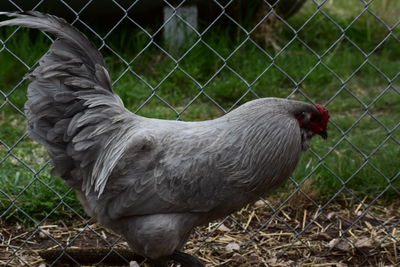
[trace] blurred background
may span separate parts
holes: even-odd
[[[250,100],[262,97],[282,97],[323,104],[330,110],[329,140],[314,138],[311,150],[304,155],[291,179],[278,191],[236,214],[196,232],[187,247],[211,265],[242,266],[335,266],[394,266],[399,262],[400,222],[400,128],[400,2],[387,0],[287,0],[243,1],[239,0],[147,1],[109,0],[83,1],[34,1],[9,0],[0,2],[0,11],[37,10],[63,17],[87,35],[101,51],[109,68],[115,91],[130,110],[146,117],[191,121],[215,118]],[[45,149],[26,136],[26,121],[23,112],[28,82],[22,78],[47,51],[53,39],[45,33],[12,27],[0,29],[0,228],[0,262],[10,266],[37,265],[42,262],[36,250],[54,247],[69,248],[74,240],[80,245],[111,248],[125,245],[117,237],[111,244],[100,234],[103,229],[93,224],[84,214],[72,191],[65,186],[63,181],[50,175],[50,166]]]

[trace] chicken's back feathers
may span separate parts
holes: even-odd
[[[95,191],[101,193],[107,181],[109,175],[123,153],[130,138],[131,130],[135,124],[134,115],[127,111],[119,97],[112,92],[111,83],[104,61],[100,53],[82,33],[60,18],[36,12],[29,12],[25,14],[0,12],[0,15],[6,15],[15,18],[0,22],[0,26],[13,25],[43,30],[55,34],[58,38],[52,45],[47,54],[41,59],[38,67],[27,75],[32,81],[28,88],[28,100],[24,108],[28,119],[28,133],[30,137],[47,147],[54,165],[53,174],[62,177],[71,186],[86,193]]]
[[[301,138],[300,129],[294,115],[295,110],[314,109],[311,105],[301,102],[271,98],[267,98],[253,101],[240,107],[224,116],[214,120],[199,122],[185,122],[148,119],[132,138],[132,142],[111,175],[104,194],[105,198],[116,191],[120,194],[108,197],[108,214],[113,218],[163,213],[185,212],[206,213],[214,213],[210,216],[219,217],[238,209],[277,187],[293,172],[301,153]]]

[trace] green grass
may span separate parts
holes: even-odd
[[[112,79],[116,82],[114,87],[129,109],[143,116],[168,119],[203,120],[218,117],[224,113],[217,105],[227,111],[256,97],[286,97],[292,93],[292,98],[326,104],[331,112],[330,138],[326,142],[315,137],[312,146],[314,153],[304,155],[293,177],[299,182],[306,177],[323,202],[345,187],[360,199],[366,197],[372,199],[384,191],[383,198],[387,200],[399,198],[400,178],[396,178],[399,172],[400,144],[400,129],[394,128],[400,123],[400,78],[396,78],[399,72],[400,60],[399,43],[390,36],[379,49],[373,50],[386,37],[387,31],[374,17],[367,13],[349,27],[354,18],[364,8],[354,2],[346,1],[329,2],[322,9],[346,30],[344,34],[327,18],[320,13],[303,26],[317,9],[310,1],[299,13],[288,21],[295,30],[300,29],[298,36],[314,53],[296,38],[288,47],[284,45],[293,38],[294,32],[284,25],[277,31],[276,42],[283,50],[275,50],[268,46],[261,48],[251,43],[231,25],[226,27],[215,27],[201,37],[212,49],[201,43],[190,42],[180,50],[170,48],[155,40],[177,60],[178,64],[155,46],[145,34],[125,29],[119,30],[106,39],[106,44],[130,63],[130,70],[136,74],[126,72],[127,66],[106,47],[102,48]],[[6,50],[0,47],[0,90],[8,97],[0,96],[0,139],[6,146],[0,145],[0,213],[6,218],[25,218],[21,210],[15,209],[16,205],[33,218],[39,220],[50,214],[52,219],[71,215],[68,205],[80,210],[74,195],[61,180],[49,175],[50,166],[43,167],[49,158],[43,148],[26,137],[20,140],[25,132],[25,118],[14,107],[22,111],[26,96],[27,82],[19,83],[28,68],[15,59],[8,49],[31,67],[47,50],[51,42],[43,35],[26,30],[21,30],[5,43]],[[394,15],[379,5],[370,7],[391,24]],[[5,41],[15,29],[5,29],[0,32],[0,38]],[[369,54],[368,60],[353,44]],[[400,37],[400,27],[393,30],[394,36]],[[228,69],[221,58],[211,50],[217,51],[226,61]],[[88,35],[99,46],[98,37]],[[154,94],[168,102],[171,106],[166,105]],[[288,183],[281,191],[285,191],[292,186]],[[198,94],[203,86],[204,93]],[[213,98],[218,105],[208,99]],[[349,194],[345,189],[342,195]],[[362,119],[355,123],[363,113]],[[389,91],[383,93],[389,85]],[[324,159],[321,164],[318,157]]]

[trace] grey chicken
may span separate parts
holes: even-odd
[[[225,216],[256,200],[284,182],[293,172],[301,154],[309,148],[311,137],[319,135],[326,139],[329,114],[324,106],[277,98],[267,98],[250,101],[218,119],[199,122],[184,122],[146,118],[136,115],[125,109],[121,99],[113,93],[110,79],[102,56],[84,35],[62,19],[37,12],[19,13],[1,13],[14,18],[0,22],[0,26],[15,25],[38,29],[55,34],[57,38],[46,55],[40,61],[39,66],[26,75],[31,81],[28,90],[28,100],[25,106],[29,136],[46,147],[54,165],[53,174],[60,177],[75,190],[86,212],[100,223],[123,236],[133,251],[149,259],[154,266],[166,266],[169,260],[177,261],[183,266],[204,266],[197,258],[181,251],[193,228]]]

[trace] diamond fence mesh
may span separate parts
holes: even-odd
[[[224,1],[122,1],[32,1],[28,3],[10,0],[0,3],[2,10],[37,10],[65,17],[91,39],[105,56],[114,82],[114,87],[129,109],[141,115],[168,119],[195,120],[215,118],[251,99],[270,96],[286,97],[324,104],[332,111],[329,142],[314,140],[312,148],[303,158],[294,174],[282,189],[233,215],[195,231],[185,248],[211,266],[396,266],[400,260],[400,216],[398,207],[400,194],[399,164],[400,152],[400,94],[399,83],[400,49],[399,4],[394,1],[331,1],[271,0],[247,2],[238,0]],[[97,225],[84,215],[71,190],[49,174],[50,165],[45,149],[27,138],[23,106],[26,99],[26,81],[21,77],[35,66],[52,41],[52,37],[43,33],[37,34],[20,28],[4,29],[0,36],[0,144],[0,197],[1,205],[0,262],[6,266],[38,266],[44,262],[38,255],[40,251],[58,249],[62,252],[47,262],[55,266],[59,259],[77,264],[84,264],[88,254],[101,253],[94,263],[108,263],[106,257],[116,252],[128,265],[129,258],[121,252],[127,245],[122,239]]]

